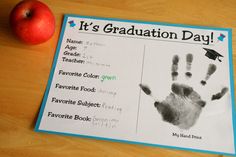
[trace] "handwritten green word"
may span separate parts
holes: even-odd
[[[116,80],[116,76],[102,75],[101,78],[101,82],[103,82],[107,80],[108,81]]]

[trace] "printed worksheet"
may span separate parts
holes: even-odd
[[[186,150],[228,155],[235,155],[235,113],[234,84],[232,54],[232,31],[228,28],[221,28],[150,22],[71,15],[65,15],[57,48],[48,83],[36,125],[34,131],[75,136],[120,142]]]

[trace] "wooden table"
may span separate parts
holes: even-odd
[[[106,157],[110,156],[115,157],[154,157],[158,156],[165,157],[169,156],[176,157],[219,156],[214,155],[160,148],[143,146],[88,139],[39,133],[34,132],[34,127],[48,79],[58,39],[63,17],[63,14],[67,13],[96,16],[151,21],[197,25],[233,28],[233,34],[235,34],[236,24],[235,20],[236,16],[236,0],[174,0],[169,1],[161,0],[118,0],[114,1],[110,0],[42,0],[51,8],[55,15],[56,19],[56,31],[51,40],[41,45],[33,46],[29,46],[22,43],[15,38],[11,32],[8,22],[9,14],[11,10],[19,0],[0,0],[0,85],[0,156],[3,157],[67,157],[96,157]],[[233,36],[233,49],[236,49],[236,36]],[[236,53],[233,54],[235,61]]]

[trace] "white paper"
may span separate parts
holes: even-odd
[[[194,150],[224,154],[235,154],[233,119],[234,107],[232,79],[231,36],[230,29],[191,26],[131,21],[67,15],[65,18],[48,86],[36,126],[36,130],[40,131],[73,135],[82,135],[106,139],[112,139],[123,141]],[[196,97],[189,99],[186,95],[177,97],[181,106],[176,109],[166,107],[164,103],[167,96],[171,93],[176,97],[171,88],[173,84],[179,86],[193,89],[201,98]],[[212,49],[224,56],[214,60],[205,56],[206,51],[202,48]],[[174,55],[178,55],[177,71],[178,75],[176,80],[172,80],[173,59]],[[196,122],[190,125],[192,116],[198,113],[199,104],[194,100],[201,100],[205,102],[205,106],[200,108],[199,117],[195,118]],[[219,99],[211,101],[212,95],[219,93],[224,88],[229,90]],[[216,67],[215,72],[206,79],[209,63]],[[186,54],[192,54],[191,70],[187,68]],[[149,87],[152,93],[148,95],[141,90],[140,85]],[[155,101],[165,106],[163,110],[154,105]],[[193,113],[185,117],[187,108]],[[186,77],[186,71],[192,74],[191,78]],[[202,79],[206,81],[206,85],[201,84]],[[175,104],[175,98],[169,105]],[[141,29],[143,31],[142,35],[138,34]],[[185,102],[190,105],[181,105]],[[162,117],[167,116],[169,121]]]

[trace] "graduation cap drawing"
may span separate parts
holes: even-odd
[[[207,51],[205,55],[206,56],[210,59],[215,60],[216,60],[216,58],[221,62],[222,62],[220,58],[221,57],[225,57],[223,56],[214,50],[213,49],[203,48],[203,49]]]

